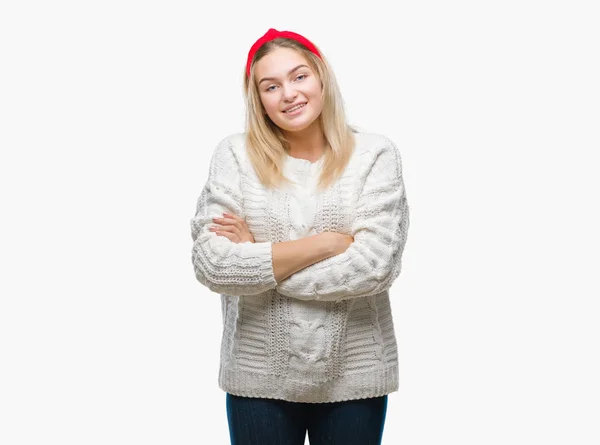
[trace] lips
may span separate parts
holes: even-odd
[[[300,102],[302,103],[298,103],[284,109],[283,112],[286,113],[290,110],[300,105],[306,105],[306,102]]]

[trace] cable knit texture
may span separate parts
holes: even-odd
[[[397,347],[389,297],[391,286],[400,273],[409,224],[409,212],[403,180],[400,154],[394,143],[382,134],[356,133],[356,149],[343,175],[325,191],[317,191],[316,186],[323,159],[313,162],[286,156],[284,174],[296,183],[271,190],[261,184],[247,156],[243,133],[230,135],[221,141],[212,155],[208,180],[198,199],[196,213],[191,222],[193,244],[192,260],[198,281],[221,296],[223,330],[218,381],[222,390],[241,396],[270,398],[301,402],[331,402],[381,396],[397,390],[399,377]],[[301,270],[279,283],[274,280],[271,244],[300,238],[327,231],[351,234],[355,240],[344,253],[319,262]],[[237,244],[210,231],[213,216],[221,217],[223,212],[233,213],[245,219],[256,241]]]

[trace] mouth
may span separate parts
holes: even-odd
[[[293,112],[298,110],[302,108],[306,105],[306,102],[303,102],[290,107],[284,110],[283,109],[283,113]]]

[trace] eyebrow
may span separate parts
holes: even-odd
[[[308,68],[308,66],[303,64],[301,64],[290,70],[287,74],[289,75],[300,68],[304,67]],[[275,80],[275,78],[271,77],[265,77],[260,80],[258,84],[260,85],[263,81],[271,80]]]

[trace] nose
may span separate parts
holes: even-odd
[[[289,102],[293,102],[297,96],[297,92],[293,85],[288,84],[284,84],[282,88],[282,96],[284,101]]]

